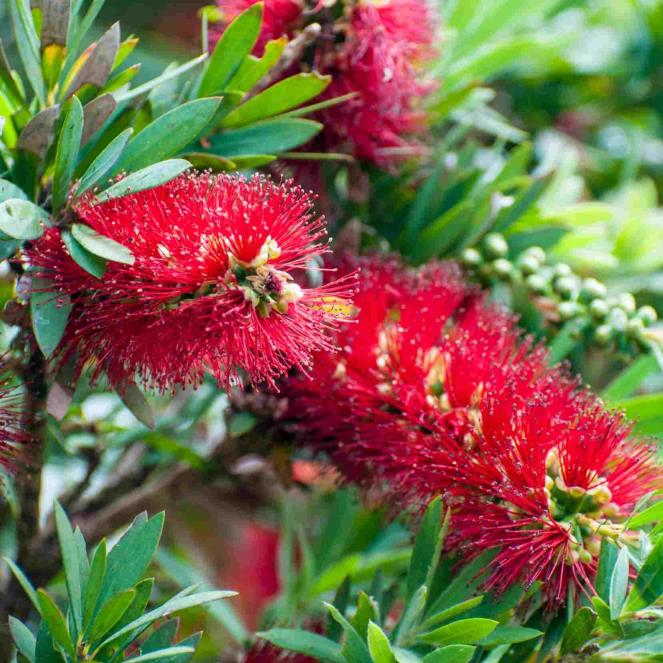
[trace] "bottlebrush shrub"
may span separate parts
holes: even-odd
[[[426,0],[399,0],[326,3],[303,0],[266,0],[264,24],[256,48],[258,52],[272,48],[280,36],[296,36],[308,25],[318,21],[323,31],[304,60],[293,65],[304,70],[309,67],[333,77],[333,81],[325,93],[324,99],[346,99],[341,105],[321,110],[320,116],[325,126],[323,144],[327,150],[348,149],[355,157],[386,167],[422,151],[422,146],[413,137],[424,129],[422,100],[432,87],[422,79],[422,66],[433,53],[435,19]],[[255,0],[217,0],[225,22],[233,19],[241,12],[256,4]]]
[[[230,175],[189,174],[155,189],[104,202],[91,195],[80,199],[74,210],[94,231],[123,246],[131,247],[132,260],[111,262],[103,273],[91,274],[73,261],[66,248],[67,236],[52,228],[28,251],[30,265],[51,281],[56,292],[72,301],[70,320],[59,351],[62,361],[75,357],[78,370],[93,361],[120,390],[138,376],[143,384],[165,391],[177,385],[200,384],[207,370],[225,384],[241,370],[254,382],[271,382],[294,366],[307,373],[312,351],[334,352],[328,333],[343,315],[351,290],[352,277],[317,288],[307,288],[295,279],[326,250],[324,220],[314,216],[312,196],[288,181],[276,184],[258,174],[248,180]]]
[[[106,541],[102,540],[90,556],[80,529],[73,530],[64,510],[56,503],[55,518],[64,567],[68,603],[65,612],[44,588],[35,590],[30,581],[12,561],[6,560],[40,616],[36,638],[28,626],[10,616],[10,628],[20,659],[32,663],[76,663],[93,660],[102,663],[124,660],[125,656],[136,654],[135,660],[172,661],[187,663],[195,653],[201,634],[197,633],[175,644],[178,621],[169,618],[171,614],[233,596],[236,592],[222,591],[195,592],[195,586],[187,588],[156,608],[148,608],[155,578],[142,579],[159,543],[164,521],[163,512],[149,519],[145,514],[138,517],[119,541],[108,552]]]
[[[628,518],[637,501],[663,486],[663,475],[654,447],[633,439],[621,416],[604,411],[599,401],[557,367],[549,367],[547,353],[517,332],[512,316],[485,301],[479,292],[465,285],[454,265],[433,264],[416,271],[406,271],[396,260],[359,259],[363,280],[355,303],[360,311],[357,324],[345,328],[337,340],[343,351],[338,357],[318,356],[312,381],[293,379],[287,386],[292,416],[298,420],[304,441],[329,452],[349,480],[380,489],[395,501],[419,504],[441,494],[453,508],[453,533],[449,543],[470,555],[499,548],[487,586],[503,591],[516,581],[542,581],[551,608],[564,600],[570,591],[579,600],[582,593],[592,595],[601,540],[608,539],[627,549],[637,544],[637,537],[628,526]]]

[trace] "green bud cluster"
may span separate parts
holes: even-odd
[[[485,284],[499,282],[522,286],[534,297],[545,300],[546,310],[557,314],[549,316],[563,324],[574,319],[584,323],[598,344],[605,347],[616,344],[622,348],[626,345],[644,349],[648,344],[646,329],[654,324],[658,317],[655,309],[650,306],[638,307],[632,294],[627,292],[614,296],[609,296],[606,286],[595,278],[584,278],[577,274],[566,263],[547,264],[545,251],[539,246],[530,247],[515,258],[511,258],[508,243],[500,233],[488,233],[477,247],[464,249],[460,257],[462,265]]]

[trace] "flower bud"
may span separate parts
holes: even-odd
[[[635,313],[636,307],[636,302],[634,296],[630,293],[621,293],[617,298],[617,304],[626,314],[631,314]]]
[[[483,246],[488,256],[495,258],[504,258],[508,253],[508,244],[502,235],[498,233],[488,233],[483,240]]]
[[[528,247],[524,253],[524,255],[534,260],[541,266],[545,263],[546,259],[546,255],[544,250],[540,247],[536,246],[531,246],[533,247]]]
[[[589,299],[604,298],[607,294],[607,289],[605,285],[596,279],[592,278],[587,278],[583,280],[582,287],[582,291]]]
[[[569,265],[564,263],[560,263],[555,265],[553,269],[553,275],[558,278],[563,277],[572,276],[572,271]]]
[[[461,254],[460,258],[463,265],[470,268],[476,267],[482,264],[483,260],[482,256],[476,249],[472,248],[466,248]]]
[[[599,345],[606,346],[610,343],[613,337],[615,331],[611,324],[602,324],[595,329],[594,336],[596,341]]]
[[[541,265],[539,261],[531,255],[524,254],[519,257],[518,261],[518,265],[523,275],[531,275],[537,272]]]
[[[589,308],[590,314],[597,319],[604,319],[608,314],[610,310],[605,300],[601,299],[595,299],[590,303]]]
[[[492,261],[492,268],[495,275],[499,278],[505,280],[511,277],[513,273],[513,267],[512,263],[508,260],[504,258],[500,258]]]
[[[556,279],[553,286],[555,291],[563,297],[569,297],[573,294],[576,289],[577,283],[577,279],[572,276],[564,276]]]
[[[626,313],[622,308],[616,307],[611,310],[608,316],[608,320],[613,327],[615,329],[620,332],[625,332],[628,322],[628,317]]]
[[[567,301],[561,302],[558,306],[558,312],[562,320],[570,320],[579,313],[579,308],[576,302]]]
[[[538,274],[534,274],[526,277],[526,285],[528,289],[537,294],[545,294],[548,290],[548,286],[547,282],[545,278]]]
[[[649,326],[657,321],[658,317],[656,310],[652,307],[648,305],[639,308],[636,314],[637,318],[642,320],[645,326]]]

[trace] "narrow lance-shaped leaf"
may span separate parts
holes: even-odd
[[[71,104],[64,120],[58,143],[55,161],[52,197],[53,212],[57,215],[64,204],[70,191],[72,179],[78,157],[82,137],[84,116],[82,105],[75,95],[71,100]]]
[[[54,508],[56,527],[62,555],[63,564],[65,573],[65,581],[74,619],[74,623],[79,634],[82,629],[82,586],[78,561],[78,555],[72,527],[61,505],[56,501]]]
[[[201,97],[217,94],[224,90],[226,84],[238,70],[244,60],[251,52],[259,36],[261,27],[264,3],[260,2],[252,5],[236,18],[224,31],[215,48],[209,61],[198,92]]]
[[[98,233],[88,226],[80,223],[76,223],[71,226],[71,231],[73,238],[81,244],[86,250],[95,255],[105,259],[130,265],[134,263],[134,257],[130,250],[117,242]]]
[[[49,595],[44,590],[38,589],[37,594],[42,616],[47,625],[53,640],[64,648],[70,656],[75,657],[76,655],[74,644],[70,635],[66,620],[62,612]]]
[[[33,276],[30,299],[32,326],[38,345],[46,357],[50,356],[58,346],[64,334],[68,318],[72,308],[70,298],[66,295],[52,291],[52,283],[45,279]]]
[[[138,171],[129,175],[100,193],[97,198],[101,202],[145,190],[157,187],[175,178],[186,170],[191,167],[190,163],[183,159],[170,159],[153,165]]]
[[[128,144],[119,161],[115,164],[114,173],[122,170],[133,171],[140,169],[177,154],[199,136],[201,131],[208,125],[219,105],[221,98],[198,99],[182,105],[162,115],[144,129]]]

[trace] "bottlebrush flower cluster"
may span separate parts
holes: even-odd
[[[292,367],[308,371],[312,351],[333,351],[328,333],[345,308],[332,305],[350,296],[352,278],[313,289],[296,280],[315,258],[326,251],[324,220],[314,216],[312,196],[290,182],[277,184],[258,174],[249,180],[229,175],[189,174],[160,187],[101,203],[91,196],[82,200],[76,210],[79,216],[97,232],[131,249],[135,258],[134,265],[109,262],[104,275],[99,279],[79,267],[66,252],[59,229],[49,229],[27,254],[32,268],[43,270],[58,291],[70,296],[74,307],[58,352],[62,360],[73,358],[79,370],[88,363],[96,363],[96,374],[104,371],[112,384],[120,388],[136,378],[146,385],[165,391],[179,385],[198,385],[208,370],[224,383],[243,370],[253,383],[264,380],[270,383]]]
[[[23,396],[20,390],[13,382],[9,374],[2,374],[0,378],[0,466],[10,472],[14,470],[18,463],[29,463],[30,445],[31,437],[25,426],[23,408]],[[4,363],[5,359],[0,356],[0,362]]]
[[[318,22],[322,25],[322,33],[311,53],[306,56],[304,66],[316,68],[321,74],[331,74],[334,80],[325,94],[327,99],[350,94],[356,95],[351,100],[321,112],[321,119],[325,125],[324,146],[327,150],[349,149],[355,157],[388,167],[397,161],[421,151],[421,146],[412,137],[424,127],[421,99],[430,91],[430,86],[421,80],[421,65],[432,56],[435,20],[426,0],[363,0],[332,3],[309,0],[265,0],[263,28],[257,46],[260,52],[268,40],[285,35],[292,36],[307,23]],[[257,0],[217,0],[226,24]]]
[[[349,261],[362,268],[361,287],[354,301],[359,310],[357,324],[344,326],[336,341],[343,350],[336,357],[322,353],[317,357],[312,381],[292,377],[285,390],[290,399],[290,416],[297,421],[302,441],[330,454],[347,479],[384,492],[397,504],[425,504],[434,495],[443,495],[453,511],[451,546],[469,555],[498,548],[487,586],[501,591],[515,581],[542,581],[551,605],[565,600],[569,587],[591,594],[601,538],[608,537],[625,546],[634,543],[624,524],[637,499],[663,485],[663,475],[652,447],[629,437],[629,429],[619,415],[604,411],[599,401],[557,367],[549,367],[547,352],[519,334],[510,315],[485,301],[481,293],[465,284],[457,267],[449,264],[432,264],[416,271],[406,270],[396,260],[369,258]]]

